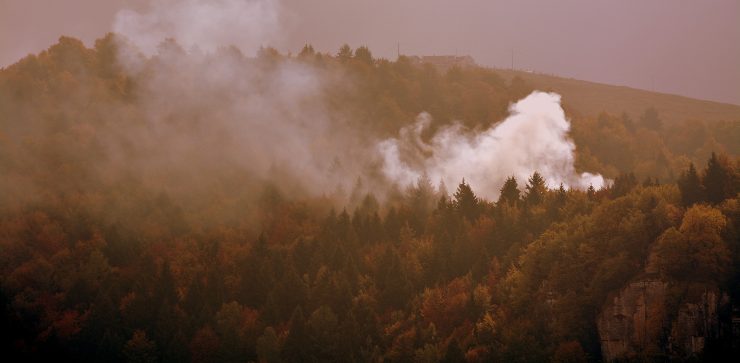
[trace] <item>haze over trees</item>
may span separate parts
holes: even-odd
[[[310,148],[353,153],[321,138],[321,134],[353,129],[367,140],[391,137],[425,111],[432,115],[431,133],[456,121],[473,131],[505,119],[509,105],[534,90],[522,78],[507,82],[492,69],[417,64],[403,56],[394,61],[373,58],[370,48],[343,46],[334,54],[323,54],[306,45],[295,57],[264,47],[254,59],[228,47],[207,55],[183,49],[173,39],[161,44],[157,56],[136,58],[137,73],[130,72],[118,57],[120,44],[109,34],[90,48],[67,36],[45,51],[0,70],[0,338],[3,350],[27,359],[122,362],[463,361],[598,361],[603,358],[596,321],[605,303],[630,282],[648,276],[668,282],[672,289],[665,314],[677,315],[696,287],[722,290],[732,302],[740,298],[740,162],[740,121],[668,123],[652,108],[639,115],[579,114],[564,102],[576,147],[576,169],[601,173],[614,182],[603,189],[550,188],[539,170],[523,181],[508,175],[495,201],[484,198],[466,180],[448,186],[424,176],[411,185],[399,185],[379,177],[378,164],[348,165],[338,155],[331,177],[312,175],[311,161],[289,142],[296,136],[280,129],[280,138],[265,140],[271,129],[258,122],[249,123],[247,140],[233,133],[233,113],[282,126],[280,119],[316,127],[317,114],[332,120],[311,139]],[[230,64],[238,64],[250,82],[242,103],[267,104],[271,107],[228,109],[230,93],[203,82],[199,72],[229,78],[218,72]],[[701,356],[669,356],[676,359],[716,357],[731,352],[729,325],[723,320],[722,333],[708,342]],[[331,80],[316,87],[317,92],[284,95],[295,87],[275,87],[276,79],[313,83],[306,66]],[[151,103],[152,85],[169,85],[170,98]],[[669,354],[647,352],[633,359],[658,359]],[[280,147],[282,163],[264,161]],[[182,63],[193,67],[189,74],[178,74]],[[208,92],[188,94],[193,85]]]

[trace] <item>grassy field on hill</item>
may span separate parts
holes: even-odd
[[[496,72],[508,81],[518,76],[537,89],[559,92],[563,97],[563,103],[587,116],[594,116],[603,111],[618,115],[625,112],[635,119],[647,108],[654,107],[659,113],[664,121],[671,123],[689,120],[701,120],[709,122],[722,121],[740,121],[740,105],[729,104],[690,98],[682,96],[655,92],[627,87],[611,85],[555,76],[516,70],[496,69]]]

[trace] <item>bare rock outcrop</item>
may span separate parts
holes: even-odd
[[[611,362],[619,360],[682,360],[697,356],[702,353],[708,340],[720,338],[721,326],[719,315],[720,309],[728,305],[729,299],[717,289],[713,287],[697,284],[683,288],[680,297],[671,292],[670,285],[666,282],[655,279],[644,279],[629,284],[609,299],[599,315],[597,324],[604,361]]]

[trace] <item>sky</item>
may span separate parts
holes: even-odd
[[[355,47],[366,44],[376,56],[395,59],[399,42],[402,55],[468,54],[483,66],[509,68],[513,52],[515,68],[604,83],[627,86],[740,105],[740,0],[570,0],[548,1],[512,0],[281,0],[281,35],[272,45],[284,52],[298,52],[306,41],[319,50],[334,53],[343,42]],[[116,15],[120,10],[146,11],[151,0],[0,0],[0,67],[10,65],[29,53],[36,53],[55,43],[60,35],[74,36],[89,45],[112,29]]]

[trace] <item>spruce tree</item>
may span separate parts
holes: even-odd
[[[510,176],[506,181],[501,189],[499,198],[498,203],[506,202],[508,204],[513,204],[519,201],[520,196],[520,192],[518,188],[517,182],[514,176]]]
[[[706,200],[712,204],[720,204],[723,200],[735,196],[737,192],[737,183],[734,171],[728,160],[724,156],[720,156],[713,152],[711,155],[704,173],[703,184],[706,195]]]
[[[294,309],[291,319],[289,331],[285,341],[282,353],[284,361],[289,362],[298,362],[306,359],[308,355],[308,350],[310,342],[306,329],[306,324],[303,312],[300,306],[299,306]]]
[[[526,191],[525,198],[525,202],[529,205],[536,205],[541,204],[544,200],[545,194],[547,190],[544,179],[539,173],[535,171],[529,179],[527,184],[525,187]]]
[[[688,207],[694,204],[699,203],[704,200],[704,192],[701,180],[693,163],[691,163],[688,168],[679,178],[677,183],[681,194],[682,206]]]
[[[469,185],[463,179],[454,195],[454,205],[459,213],[470,221],[474,221],[477,219],[479,211],[479,201]]]

